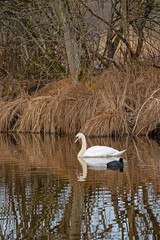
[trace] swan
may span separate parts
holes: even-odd
[[[86,139],[83,133],[78,133],[76,136],[75,143],[79,140],[81,139],[82,141],[82,145],[81,149],[78,154],[77,156],[80,157],[90,158],[94,157],[98,158],[103,157],[116,157],[122,155],[127,149],[120,151],[117,150],[111,147],[103,146],[93,146],[87,149],[87,146]]]

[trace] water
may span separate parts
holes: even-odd
[[[80,148],[80,143],[74,144],[74,137],[56,138],[50,134],[43,137],[39,135],[22,135],[0,135],[0,239],[70,239],[76,240],[81,239],[87,240],[108,239],[160,239],[160,145],[153,141],[145,139],[124,139],[120,141],[106,138],[101,138],[87,139],[89,145],[93,145],[98,144],[111,146],[120,150],[127,148],[128,149],[124,156],[125,161],[123,171],[115,171],[106,168],[104,164],[101,166],[87,166],[83,160],[77,160],[77,154]]]

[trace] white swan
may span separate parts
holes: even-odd
[[[87,149],[86,139],[84,135],[85,134],[79,133],[76,135],[76,139],[75,142],[77,142],[80,138],[82,141],[82,145],[81,149],[78,154],[77,156],[80,157],[90,158],[94,157],[98,158],[99,157],[116,157],[122,155],[127,149],[120,151],[117,150],[111,147],[103,146],[93,146]]]

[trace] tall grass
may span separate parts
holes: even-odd
[[[160,81],[159,76],[159,70],[148,69],[148,70],[139,71],[131,74],[130,72],[106,71],[100,75],[76,85],[68,79],[53,83],[41,90],[38,95],[30,97],[24,96],[13,101],[6,103],[2,101],[0,103],[0,131],[5,132],[9,131],[16,132],[27,132],[38,133],[42,132],[46,133],[69,134],[74,134],[79,131],[83,131],[86,135],[99,136],[109,136],[118,135],[120,136],[132,134],[142,134],[148,135],[148,133],[156,128],[160,122],[160,92],[159,85]]]

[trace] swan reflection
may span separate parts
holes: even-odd
[[[118,160],[117,161],[120,159],[117,157],[113,157],[103,158],[105,157],[99,158],[101,157],[97,158],[96,157],[94,158],[85,158],[83,157],[84,160],[87,164],[89,169],[96,170],[106,170],[107,166],[107,163],[114,161]]]
[[[82,173],[80,174],[77,173],[77,177],[78,181],[85,181],[87,177],[87,164],[84,160],[83,158],[79,157],[77,157],[77,158],[80,163],[82,167]]]
[[[77,173],[77,177],[78,181],[86,181],[87,175],[87,169],[96,170],[94,171],[103,170],[110,169],[114,171],[118,171],[123,172],[123,158],[114,157],[104,158],[87,158],[77,157],[78,160],[81,165],[82,169],[82,173],[81,174]]]

